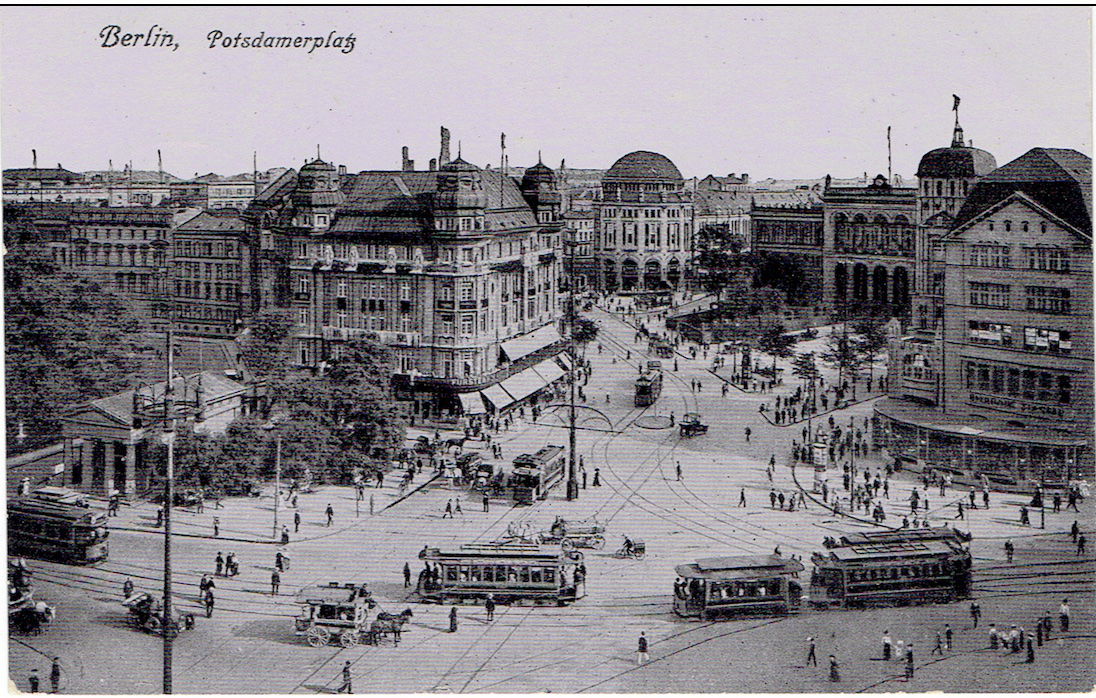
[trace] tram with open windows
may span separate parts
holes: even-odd
[[[675,582],[673,605],[674,612],[679,616],[704,620],[724,616],[755,615],[783,615],[798,612],[803,594],[798,574],[805,569],[801,561],[778,555],[732,556],[701,559],[695,562],[674,567],[679,579]]]
[[[653,370],[644,373],[636,379],[634,389],[634,404],[638,407],[648,406],[654,404],[660,395],[662,387],[663,379],[661,371],[657,370]]]
[[[561,481],[565,475],[566,461],[564,449],[559,446],[545,446],[533,454],[523,454],[516,457],[513,462],[511,481],[514,502],[518,504],[532,504],[535,499],[544,499],[551,488]]]
[[[972,577],[972,558],[967,543],[970,537],[953,529],[937,528],[850,534],[827,544],[827,551],[812,554],[814,567],[809,588],[810,605],[820,608],[947,602],[969,597]]]
[[[31,496],[8,501],[8,547],[10,556],[22,555],[40,559],[50,559],[71,564],[89,564],[107,559],[109,551],[106,511]]]
[[[544,545],[528,543],[504,543],[499,544],[467,544],[452,548],[425,548],[418,554],[427,566],[420,576],[419,593],[423,600],[442,603],[481,602],[490,594],[497,604],[555,605],[562,606],[584,597],[586,572],[582,552],[565,550],[559,545]]]

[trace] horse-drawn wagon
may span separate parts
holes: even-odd
[[[707,433],[708,429],[708,425],[702,423],[700,417],[699,413],[686,413],[679,423],[680,435],[683,437],[689,437],[694,435]]]
[[[602,549],[605,544],[604,534],[606,527],[593,518],[580,521],[568,521],[558,516],[549,529],[540,533],[537,542],[544,544],[559,543],[564,550],[580,548]]]
[[[296,600],[302,607],[301,612],[295,619],[295,628],[297,636],[304,636],[312,647],[322,647],[332,643],[348,648],[362,643],[375,645],[383,636],[392,635],[397,645],[403,627],[413,614],[409,609],[397,614],[383,612],[372,614],[377,604],[365,585],[332,583],[307,585],[297,593]]]
[[[146,592],[136,592],[121,603],[128,609],[131,617],[143,630],[159,634],[163,628],[163,605],[161,599]],[[170,632],[178,633],[179,631],[193,629],[195,616],[191,613],[180,612],[173,606],[169,609],[168,620],[168,627]]]

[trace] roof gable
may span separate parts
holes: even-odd
[[[1087,242],[1091,242],[1091,232],[1079,229],[1068,221],[1064,220],[1032,197],[1020,191],[1016,191],[987,208],[971,218],[964,221],[949,231],[942,239],[948,240],[959,238],[977,224],[1007,208],[1012,205],[1017,204],[1023,205]]]

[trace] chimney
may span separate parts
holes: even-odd
[[[742,173],[741,178],[743,184],[748,184],[749,182],[749,175],[746,173]]]
[[[402,164],[401,171],[409,172],[414,170],[413,161],[409,159],[409,150],[408,146],[403,146],[401,150]]]
[[[341,177],[346,175],[347,173],[347,167],[344,165],[339,165],[338,168],[338,175]]]
[[[431,158],[429,161],[429,171],[433,172],[437,170],[437,158]]]
[[[446,127],[442,126],[440,129],[440,139],[441,143],[440,148],[440,152],[438,162],[439,167],[444,165],[450,162],[450,132]]]

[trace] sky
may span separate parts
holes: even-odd
[[[655,150],[671,158],[686,176],[748,172],[754,180],[886,172],[886,129],[892,127],[894,172],[911,177],[923,152],[951,144],[952,93],[961,96],[960,119],[968,137],[1003,164],[1036,146],[1074,148],[1091,155],[1092,40],[1089,8],[771,8],[498,8],[106,7],[0,8],[0,162],[4,168],[30,166],[33,147],[40,165],[83,171],[131,161],[136,169],[156,169],[156,149],[162,150],[165,170],[177,175],[249,172],[255,150],[259,168],[296,167],[316,155],[354,170],[400,168],[400,146],[407,145],[420,170],[438,153],[438,126],[448,126],[466,159],[482,166],[499,163],[499,133],[505,132],[511,165],[531,165],[541,151],[546,165],[605,168],[630,150]],[[355,36],[354,50],[287,48],[209,48],[209,32],[250,36]],[[102,28],[117,24],[124,33],[145,33],[155,23],[173,35],[178,48],[100,45]]]

